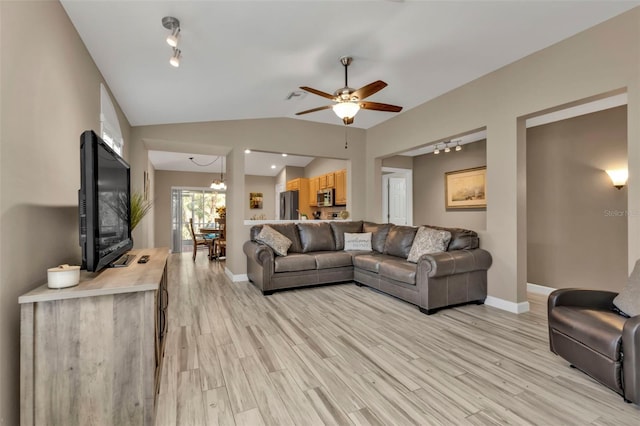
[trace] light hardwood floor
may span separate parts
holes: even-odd
[[[545,297],[531,295],[531,312],[519,316],[486,306],[471,305],[442,311],[432,316],[423,315],[414,306],[363,287],[345,284],[281,292],[265,298],[250,282],[232,283],[224,275],[222,262],[210,262],[200,255],[194,265],[189,254],[176,254],[169,259],[169,326],[156,421],[157,425],[381,425],[506,425],[640,425],[640,409],[576,370],[548,350]]]

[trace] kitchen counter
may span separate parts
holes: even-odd
[[[301,220],[278,220],[272,219],[274,220],[244,220],[244,225],[258,225],[276,223],[290,223],[325,222],[350,222],[352,219],[341,220],[343,219],[325,219],[317,220],[313,219]]]

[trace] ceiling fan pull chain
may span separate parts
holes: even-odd
[[[348,128],[346,124],[345,125],[345,149],[348,149],[348,143],[347,134]]]

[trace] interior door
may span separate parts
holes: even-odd
[[[383,212],[383,219],[390,223],[401,225],[413,225],[412,204],[412,197],[413,193],[412,184],[412,171],[407,169],[388,169],[384,168],[383,172],[388,171],[382,177],[383,181],[382,190]]]
[[[388,200],[389,206],[389,222],[399,225],[404,225],[408,224],[407,205],[406,177],[390,177],[388,182],[389,194]]]

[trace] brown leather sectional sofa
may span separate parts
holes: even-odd
[[[249,279],[266,295],[279,290],[331,283],[350,282],[371,287],[416,305],[423,312],[429,314],[446,307],[468,303],[483,303],[487,294],[487,271],[492,262],[490,253],[480,248],[477,233],[464,229],[431,227],[450,231],[452,236],[446,252],[422,255],[416,264],[407,261],[417,227],[356,221],[348,222],[300,222],[268,224],[293,242],[286,256],[277,256],[270,247],[255,240],[263,225],[254,225],[250,231],[250,239],[242,246],[247,258],[247,271]],[[372,232],[372,251],[344,251],[344,232]]]

